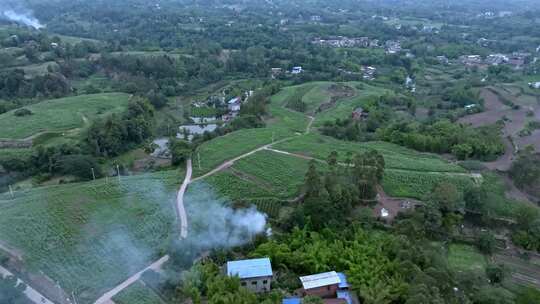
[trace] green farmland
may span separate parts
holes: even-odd
[[[141,270],[160,255],[160,251],[165,249],[176,230],[173,204],[176,187],[183,177],[176,171],[165,171],[158,173],[129,177],[122,177],[121,184],[114,178],[92,182],[43,187],[16,193],[12,200],[7,193],[0,196],[0,234],[5,242],[24,253],[23,258],[27,265],[35,272],[42,271],[60,284],[66,292],[77,294],[80,303],[90,303],[107,290],[125,280],[128,276]]]
[[[18,116],[14,115],[15,111],[11,111],[0,115],[0,130],[2,130],[0,138],[15,139],[20,139],[35,135],[41,132],[55,132],[72,130],[83,127],[86,121],[114,113],[120,112],[126,108],[129,99],[129,95],[121,93],[102,94],[84,95],[44,101],[27,107],[34,114],[26,116]]]

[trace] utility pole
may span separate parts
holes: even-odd
[[[117,172],[118,180],[119,184],[121,181],[119,167],[118,163],[116,166]]]
[[[95,168],[91,168],[92,175],[94,182],[96,179],[94,169]]]
[[[74,304],[78,304],[75,296],[74,291],[72,291],[72,296],[74,303]]]
[[[9,185],[9,191],[12,198],[14,198],[14,195],[13,190],[11,185]]]
[[[200,171],[201,169],[201,165],[200,156],[200,152],[197,152],[198,160],[198,165]]]

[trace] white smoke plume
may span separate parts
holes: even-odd
[[[191,184],[185,200],[188,209],[189,233],[189,238],[197,247],[206,249],[219,248],[228,248],[242,245],[247,243],[256,235],[265,232],[267,220],[267,216],[253,207],[246,209],[234,209],[227,206],[226,200],[219,198],[209,186],[201,183]]]
[[[33,15],[29,12],[19,13],[15,11],[10,9],[11,10],[6,10],[2,12],[4,17],[5,17],[9,20],[19,23],[21,23],[34,28],[36,29],[40,29],[44,27],[39,21],[39,20],[32,16]]]

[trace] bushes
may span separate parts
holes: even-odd
[[[87,155],[75,154],[77,155],[68,155],[61,157],[58,161],[58,169],[59,173],[67,175],[73,175],[78,177],[82,179],[89,180],[93,178],[98,178],[102,176],[100,167],[95,158],[91,156]]]
[[[28,116],[33,114],[30,109],[22,108],[20,109],[15,110],[14,115],[19,117]]]

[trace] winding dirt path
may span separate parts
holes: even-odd
[[[181,239],[185,239],[187,237],[188,231],[187,215],[186,212],[183,199],[188,186],[191,181],[192,173],[192,160],[188,159],[186,163],[186,172],[184,180],[177,194],[176,207],[177,216],[179,221],[180,227],[180,235]]]

